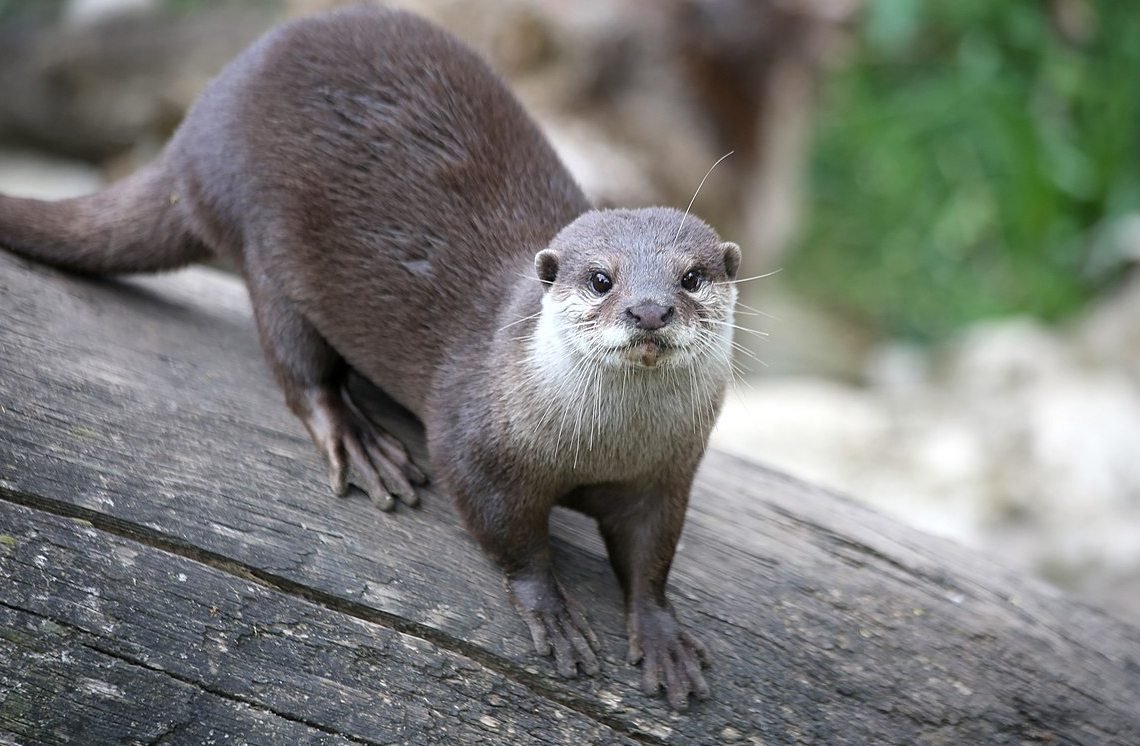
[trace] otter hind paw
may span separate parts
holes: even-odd
[[[343,389],[334,393],[326,390],[314,391],[308,398],[307,415],[302,418],[316,445],[328,460],[330,486],[337,495],[344,496],[348,490],[350,470],[355,477],[352,481],[362,488],[379,508],[386,511],[393,510],[397,499],[409,506],[418,505],[419,498],[413,486],[426,484],[426,477],[412,461],[402,443],[363,414]]]

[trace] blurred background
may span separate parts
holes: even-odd
[[[711,165],[728,152],[697,195],[692,209],[745,248],[744,277],[777,273],[742,284],[739,340],[748,351],[715,438],[717,446],[854,496],[924,530],[967,544],[1134,621],[1140,621],[1140,204],[1140,14],[1127,0],[482,0],[405,0],[386,4],[411,8],[441,23],[480,51],[518,93],[598,205],[688,204]],[[324,0],[0,0],[0,191],[55,198],[89,191],[126,174],[158,152],[196,96],[224,64],[274,23],[345,3]]]

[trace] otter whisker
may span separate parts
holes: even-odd
[[[734,340],[731,344],[732,349],[741,354],[757,362],[762,362],[753,351],[741,344],[735,341]]]
[[[733,375],[733,381],[737,382],[749,387],[751,390],[752,386],[746,375],[747,371],[739,364],[735,361],[730,361],[730,369]]]
[[[736,285],[756,280],[763,279],[773,276],[782,272],[782,268],[778,268],[769,272],[751,277],[719,281],[718,284],[732,285]]]
[[[772,314],[768,313],[747,305],[738,300],[736,304],[737,309],[736,313],[740,313],[740,309],[744,309],[747,313],[746,315],[762,316],[775,321],[781,321],[778,317]]]
[[[714,319],[709,319],[708,323],[728,328],[760,338],[766,338],[770,337],[770,333],[760,330],[753,329],[722,320]]]
[[[713,171],[719,164],[730,156],[734,154],[734,151],[729,151],[712,164],[700,182],[685,210],[680,221],[670,249],[671,251],[676,247],[685,220],[688,216],[695,201],[704,184]]]
[[[524,316],[501,327],[497,330],[500,332],[512,326],[529,320],[538,318],[542,313],[541,307],[540,310],[532,314]]]

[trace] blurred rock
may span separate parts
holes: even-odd
[[[979,325],[926,357],[913,348],[887,350],[867,356],[874,364],[864,385],[794,379],[751,379],[727,399],[726,412],[714,437],[716,445],[859,497],[913,525],[987,551],[1009,565],[1033,572],[1124,616],[1140,620],[1140,595],[1126,591],[1140,586],[1140,368],[1135,367],[1140,329],[1140,284],[1134,284],[1092,311],[1084,322],[1064,330],[1051,329],[1033,320],[1015,319]]]
[[[1089,363],[1108,367],[1119,366],[1128,372],[1135,380],[1140,381],[1140,272],[1134,271],[1122,286],[1088,311],[1078,324],[1076,336],[1076,353],[1087,359]]]
[[[154,13],[157,7],[157,0],[68,0],[64,6],[63,15],[63,22],[69,25],[80,26],[103,22],[118,16],[140,13]]]
[[[145,12],[113,13],[94,22],[35,27],[0,27],[0,142],[47,151],[96,163],[126,153],[141,145],[151,152],[168,137],[205,84],[231,59],[277,20],[271,5],[252,4],[248,6],[214,6],[207,11],[182,15]]]
[[[558,155],[584,191],[588,194],[595,205],[609,207],[652,204],[657,191],[643,168],[631,153],[614,145],[590,123],[584,120],[574,121],[548,120],[539,122]]]
[[[87,164],[32,152],[0,150],[0,193],[16,196],[52,200],[73,197],[94,192],[105,183],[99,170]]]
[[[862,380],[871,358],[883,350],[881,337],[853,320],[822,312],[786,290],[778,274],[754,279],[742,278],[735,322],[742,328],[736,332],[735,341],[745,350],[736,361],[744,375],[800,375],[832,378],[847,381]]]

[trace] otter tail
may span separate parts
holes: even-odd
[[[0,196],[0,246],[32,259],[75,272],[90,274],[114,274],[157,271],[177,268],[208,257],[212,252],[192,233],[169,170],[161,157],[128,178],[92,195],[52,202]]]

